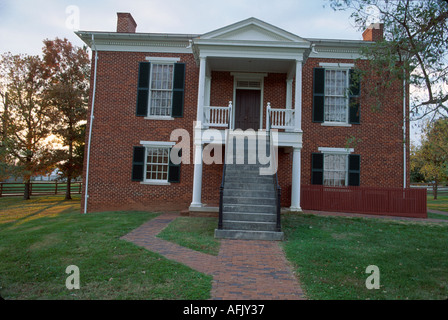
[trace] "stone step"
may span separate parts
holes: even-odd
[[[238,205],[241,204],[264,205],[276,205],[276,198],[267,197],[263,198],[257,197],[235,196],[227,196],[223,195],[223,205],[230,204]]]
[[[276,231],[276,223],[274,222],[265,222],[245,221],[241,221],[223,220],[223,229],[228,230],[242,230],[263,231]]]
[[[259,214],[249,213],[240,213],[224,212],[223,215],[223,220],[240,221],[262,222],[276,222],[277,218],[276,214],[265,214],[257,213]]]
[[[248,190],[259,191],[257,190],[264,191],[272,191],[273,189],[273,184],[264,184],[249,182],[237,182],[233,181],[231,182],[225,181],[224,186],[225,189],[233,189]]]
[[[223,204],[223,212],[242,213],[276,213],[276,205],[263,205],[243,204]]]
[[[226,168],[226,172],[231,172],[235,171],[240,172],[259,172],[260,168],[264,167],[265,166],[267,167],[267,165],[262,165],[250,164],[227,164]]]
[[[231,196],[240,197],[246,197],[271,198],[275,198],[275,190],[271,187],[269,191],[258,190],[240,189],[236,189],[224,188],[223,195],[225,198],[226,196],[233,197]]]
[[[226,174],[225,181],[227,183],[231,183],[236,182],[234,183],[239,183],[244,182],[242,183],[262,184],[273,185],[273,178],[270,176],[260,176],[246,175],[242,174],[241,176],[233,175],[227,176]]]
[[[259,231],[237,230],[233,230],[215,229],[215,237],[219,239],[233,239],[256,240],[282,241],[284,237],[283,232]]]

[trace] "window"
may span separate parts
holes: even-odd
[[[313,107],[312,118],[313,122],[319,122],[323,125],[336,126],[350,126],[353,124],[360,124],[360,82],[358,77],[352,64],[326,63],[319,63],[324,68],[314,68],[313,73]]]
[[[133,149],[132,172],[132,181],[138,181],[144,184],[161,184],[180,183],[181,163],[176,164],[171,161],[171,155],[177,153],[178,157],[182,157],[181,149],[174,148],[174,142],[141,141],[139,146],[134,146]]]
[[[345,186],[347,182],[347,161],[348,155],[344,154],[324,154],[324,169],[323,184],[330,186]]]
[[[185,75],[186,67],[185,63],[179,63],[180,58],[147,58],[148,62],[140,62],[138,75],[136,116],[145,118],[158,120],[178,118],[183,117],[185,82]]]
[[[166,147],[146,147],[146,159],[145,178],[145,182],[162,181],[168,182],[169,158],[170,148]]]
[[[150,89],[149,116],[171,117],[172,101],[172,97],[174,69],[174,64],[156,64],[151,64]]]
[[[312,168],[311,183],[316,185],[337,186],[360,186],[360,155],[352,154],[353,149],[337,148],[319,148],[320,153],[312,153]]]
[[[324,122],[330,122],[347,123],[348,113],[348,100],[347,91],[349,83],[348,74],[348,70],[341,70],[325,69],[325,106],[324,104],[325,115]]]

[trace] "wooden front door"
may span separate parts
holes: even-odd
[[[251,90],[237,89],[236,92],[235,115],[235,129],[240,129],[244,130],[251,129],[257,130],[260,129],[260,114],[261,92],[260,90]]]

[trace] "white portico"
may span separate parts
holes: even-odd
[[[218,128],[222,134],[221,143],[225,144],[225,129],[248,129],[261,130],[278,129],[278,147],[291,147],[293,152],[291,199],[291,211],[300,211],[300,185],[302,134],[301,122],[302,108],[302,66],[310,51],[311,43],[306,40],[288,32],[254,18],[250,18],[235,24],[216,30],[193,39],[191,44],[196,61],[200,67],[199,76],[197,114],[197,124],[195,128],[195,158],[192,209],[202,207],[201,195],[202,189],[202,153],[204,144],[209,142],[202,134],[209,128]],[[233,90],[228,96],[229,105],[210,106],[211,97],[212,71],[223,71],[230,72],[234,80]],[[286,94],[282,105],[273,105],[264,95],[264,80],[269,73],[286,74],[285,88]]]

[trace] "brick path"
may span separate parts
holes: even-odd
[[[182,263],[200,272],[213,276],[212,299],[219,300],[292,300],[304,299],[304,295],[294,274],[285,257],[278,242],[249,240],[221,240],[221,246],[218,256],[213,256],[198,252],[161,239],[156,237],[167,225],[179,216],[177,213],[165,213],[147,222],[122,238],[145,248],[150,251],[159,253],[168,259]]]

